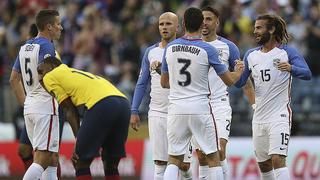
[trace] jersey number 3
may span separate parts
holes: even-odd
[[[30,81],[26,80],[26,84],[29,86],[31,86],[33,83],[32,72],[30,68],[29,69],[28,65],[30,62],[30,58],[25,58],[25,73],[28,74],[29,74],[29,80]]]
[[[189,71],[187,71],[187,69],[190,65],[191,64],[191,60],[190,59],[186,59],[178,58],[178,63],[181,63],[185,65],[180,69],[180,73],[181,75],[185,75],[186,76],[186,80],[184,81],[178,81],[178,84],[181,86],[186,86],[190,85],[191,81],[191,75]]]

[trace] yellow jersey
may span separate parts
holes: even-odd
[[[117,89],[117,88],[104,78],[94,75],[90,73],[71,68],[64,64],[62,64],[49,72],[44,76],[43,81],[45,87],[49,92],[53,92],[59,104],[69,97],[75,106],[84,105],[89,109],[102,99],[109,96],[119,96],[124,97],[126,96]]]

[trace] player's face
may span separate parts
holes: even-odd
[[[254,33],[255,39],[257,44],[262,45],[263,45],[269,41],[271,37],[271,35],[267,28],[266,23],[268,22],[265,20],[256,20],[254,28]]]
[[[61,32],[63,29],[61,25],[61,23],[60,16],[55,16],[55,20],[53,24],[51,25],[49,26],[51,26],[49,30],[50,34],[52,40],[58,40],[60,38]]]
[[[219,24],[219,20],[218,19],[211,11],[203,11],[202,13],[204,17],[204,22],[203,20],[204,25],[202,29],[202,35],[205,36],[209,35],[216,32],[216,29]]]
[[[159,19],[159,31],[162,38],[162,39],[167,40],[169,40],[176,36],[177,30],[177,25],[173,20],[168,17],[164,17]]]

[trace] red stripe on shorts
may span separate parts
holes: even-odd
[[[53,115],[50,116],[50,121],[48,134],[47,147],[47,151],[49,151],[49,146],[51,137],[52,125],[53,119]]]

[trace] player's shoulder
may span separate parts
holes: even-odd
[[[247,50],[244,56],[246,57],[253,53],[259,51],[257,50],[261,49],[261,46],[257,46],[259,47],[250,48],[252,49]]]
[[[298,53],[297,49],[296,49],[293,47],[289,45],[285,44],[280,44],[282,45],[278,46],[278,48],[283,50],[287,52],[287,54],[290,54],[288,55],[293,54],[297,54]]]
[[[39,44],[40,46],[45,45],[53,46],[53,44],[49,39],[42,37],[35,37],[37,38],[32,38],[26,41],[26,44]]]
[[[218,36],[218,40],[224,43],[230,47],[228,48],[237,49],[238,49],[237,45],[235,43],[228,39],[221,36]]]
[[[159,43],[155,43],[155,44],[149,46],[145,49],[144,54],[147,55],[151,52],[149,51],[151,51],[156,48],[159,47]]]

